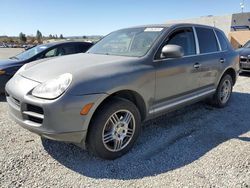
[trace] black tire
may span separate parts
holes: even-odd
[[[232,92],[233,86],[233,81],[231,76],[227,74],[223,76],[217,88],[216,92],[211,100],[210,104],[218,108],[222,108],[226,106],[230,100]],[[223,84],[226,82],[230,84],[230,87],[228,91],[229,92],[229,96],[228,96],[227,100],[223,101],[221,96],[221,92],[223,88]]]
[[[137,139],[139,135],[141,127],[141,119],[140,114],[136,106],[130,101],[118,98],[113,98],[115,99],[110,100],[101,106],[97,110],[89,126],[88,134],[87,139],[87,146],[88,150],[96,156],[105,159],[112,160],[120,157],[129,151],[132,147],[134,143]],[[124,140],[131,140],[126,144],[123,143],[125,147],[118,151],[110,151],[112,143],[115,150],[115,143],[121,136],[116,132],[114,127],[117,127],[119,123],[115,125],[110,118],[116,113],[123,113],[122,109],[125,110],[132,116],[129,125],[132,125],[133,121],[134,123],[133,135],[128,138],[124,137]],[[113,140],[105,144],[104,141],[105,137],[103,136],[107,126],[111,127],[110,129],[113,134],[112,135],[118,136]],[[124,116],[120,115],[120,120],[118,121],[125,119],[125,114]],[[125,134],[121,130],[121,134]],[[119,126],[125,126],[124,124]]]

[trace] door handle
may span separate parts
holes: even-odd
[[[200,68],[201,64],[200,63],[196,63],[192,66],[196,69]]]
[[[224,57],[223,59],[222,57],[219,61],[221,62],[219,63],[224,63],[225,61]]]

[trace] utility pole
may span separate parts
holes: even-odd
[[[244,11],[245,4],[245,0],[242,0],[242,3],[240,3],[241,11],[242,14]]]

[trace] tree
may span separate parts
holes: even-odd
[[[38,29],[36,35],[36,41],[37,39],[38,43],[42,43],[42,34]]]
[[[63,35],[61,33],[60,38],[60,39],[64,39]]]
[[[82,38],[85,39],[87,39],[87,36],[83,36]]]
[[[19,39],[21,43],[25,43],[27,40],[27,38],[25,34],[21,32],[19,35]]]
[[[52,39],[53,37],[51,33],[49,36],[49,39]]]

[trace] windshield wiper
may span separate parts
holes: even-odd
[[[8,58],[11,59],[15,59],[17,60],[20,59],[15,56]]]

